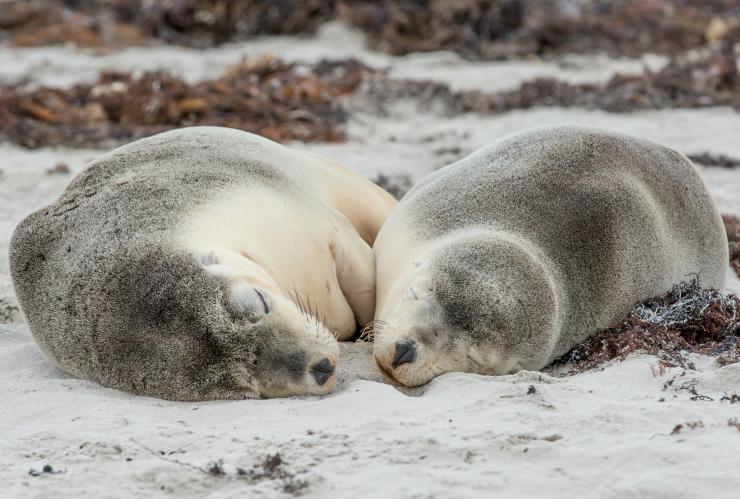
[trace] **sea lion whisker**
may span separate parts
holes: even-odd
[[[466,353],[466,355],[467,359],[474,363],[476,367],[482,370],[486,369],[484,368],[486,367],[477,360],[469,353]]]
[[[381,334],[383,327],[388,324],[382,320],[372,320],[363,327],[360,332],[359,339],[363,341],[372,342]]]

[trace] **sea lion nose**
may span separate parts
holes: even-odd
[[[396,343],[394,359],[392,363],[393,368],[397,368],[398,366],[407,363],[415,362],[417,355],[417,351],[414,343],[404,340],[403,340]]]
[[[312,367],[311,371],[318,385],[321,386],[331,377],[335,370],[335,368],[329,360],[328,358],[324,358]]]

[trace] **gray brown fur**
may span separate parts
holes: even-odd
[[[187,215],[219,195],[222,191],[244,182],[259,183],[292,198],[302,197],[302,186],[293,184],[276,166],[258,158],[265,157],[245,133],[227,129],[193,128],[162,134],[127,145],[99,158],[75,178],[57,201],[27,217],[15,230],[10,245],[10,266],[15,289],[30,329],[39,345],[63,371],[132,393],[182,400],[241,398],[254,393],[243,369],[266,382],[304,375],[305,359],[273,331],[248,326],[244,319],[232,316],[226,308],[225,281],[204,271],[192,255],[173,248],[172,241]]]
[[[436,337],[494,347],[518,359],[518,368],[540,369],[590,335],[624,317],[633,304],[669,290],[671,286],[696,274],[704,287],[721,287],[727,267],[727,245],[721,217],[696,170],[685,156],[662,145],[602,130],[570,126],[542,128],[523,132],[494,143],[426,177],[406,195],[384,225],[376,245],[393,243],[392,233],[408,232],[414,240],[429,241],[466,229],[470,235],[438,252],[433,267],[432,290],[442,315],[442,322],[452,336],[424,334],[421,339],[437,350],[445,345],[433,345]],[[511,242],[510,233],[525,243]]]

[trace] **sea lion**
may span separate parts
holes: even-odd
[[[313,154],[295,151],[256,135],[226,128],[196,127],[164,133],[123,146],[94,160],[51,205],[28,216],[15,230],[10,245],[10,267],[16,293],[34,338],[46,354],[65,372],[131,393],[176,400],[193,400],[325,394],[334,386],[339,340],[347,339],[374,316],[374,264],[371,246],[380,227],[395,202],[389,194],[349,169]]]
[[[442,373],[452,371],[498,374],[541,369],[590,335],[624,317],[635,303],[664,293],[674,285],[696,274],[704,287],[721,287],[726,272],[728,251],[721,217],[697,171],[684,155],[655,143],[603,130],[568,126],[533,129],[505,138],[427,176],[405,196],[383,226],[374,245],[377,272],[374,358],[382,371],[406,386],[420,385]]]

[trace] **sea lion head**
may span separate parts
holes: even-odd
[[[339,347],[334,335],[312,311],[308,300],[302,300],[297,293],[281,289],[269,276],[256,265],[230,265],[228,254],[221,254],[218,261],[206,262],[205,268],[207,272],[220,278],[224,289],[223,303],[227,316],[238,331],[243,331],[243,347],[237,341],[233,346],[238,350],[242,348],[249,353],[249,363],[235,367],[247,381],[253,395],[265,398],[298,395],[319,395],[329,393],[336,383],[335,370],[339,354]],[[212,254],[207,258],[214,259]]]
[[[147,246],[130,253],[113,255],[110,273],[92,276],[94,288],[83,289],[88,271],[80,272],[78,296],[70,296],[68,308],[73,307],[82,324],[95,324],[94,351],[84,357],[95,366],[68,371],[94,374],[94,379],[104,385],[139,394],[175,400],[266,398],[300,395],[319,395],[328,393],[336,383],[335,368],[340,353],[334,335],[318,321],[275,288],[243,271],[235,272],[217,263],[205,264],[196,257],[168,247]]]
[[[374,356],[377,364],[386,375],[406,386],[418,386],[445,372],[457,371],[484,374],[506,374],[522,369],[535,369],[545,362],[552,348],[552,334],[556,319],[556,301],[554,284],[540,261],[519,244],[503,239],[480,236],[458,239],[428,254],[410,273],[404,292],[396,303],[389,303],[375,324]]]
[[[335,337],[309,310],[277,291],[258,287],[241,279],[229,284],[229,295],[226,305],[230,315],[239,327],[249,330],[256,343],[253,347],[254,356],[251,365],[245,369],[244,375],[251,380],[251,384],[260,397],[266,398],[295,395],[321,395],[330,392],[336,382],[335,370],[339,354],[339,348]]]

